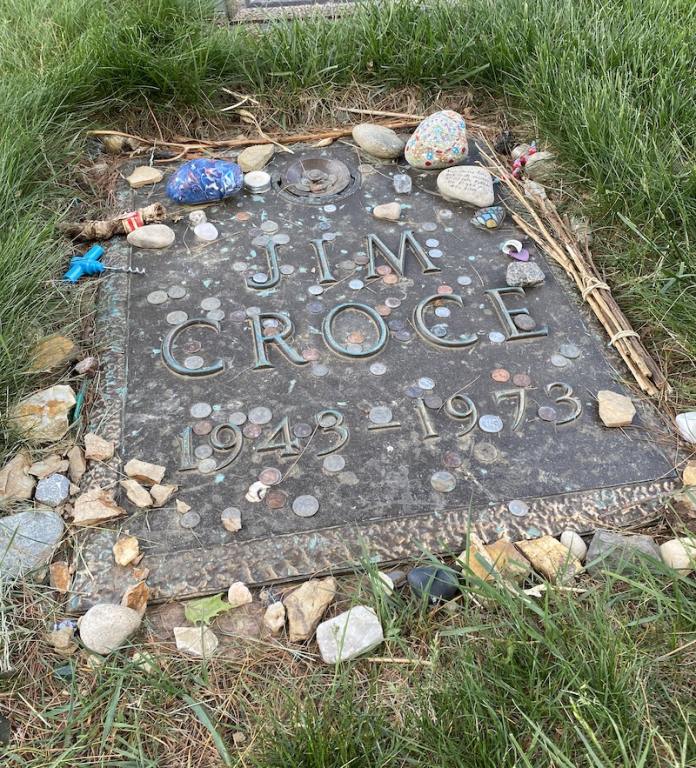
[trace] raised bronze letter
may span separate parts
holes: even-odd
[[[401,234],[398,256],[391,251],[377,235],[369,234],[367,240],[367,248],[369,263],[367,278],[374,278],[378,276],[375,263],[375,248],[391,267],[402,276],[404,275],[406,248],[408,244],[423,267],[423,273],[432,273],[441,271],[429,258],[426,252],[410,230],[403,230]]]
[[[318,259],[320,272],[319,277],[319,284],[327,284],[336,282],[335,278],[331,272],[326,253],[323,239],[319,238],[320,239],[313,239],[311,242],[316,252]]]
[[[514,324],[513,319],[515,316],[523,314],[530,314],[526,308],[519,308],[511,309],[506,306],[502,297],[506,295],[516,295],[524,297],[525,295],[524,289],[520,287],[504,287],[486,290],[485,293],[490,297],[497,315],[503,326],[507,340],[539,337],[548,335],[548,327],[546,326],[530,331],[520,332]]]
[[[268,269],[268,279],[262,283],[255,283],[252,278],[247,278],[246,283],[248,287],[254,290],[263,290],[271,288],[278,284],[280,280],[280,273],[278,265],[278,261],[274,241],[269,239],[266,246]]]
[[[210,365],[194,370],[188,369],[175,358],[172,349],[178,335],[187,328],[194,326],[203,326],[220,333],[220,322],[199,318],[193,318],[185,321],[175,327],[167,334],[162,343],[161,351],[164,364],[173,372],[179,375],[189,377],[201,377],[215,374],[224,370],[224,363],[222,359],[217,359]]]
[[[274,312],[266,312],[251,316],[249,320],[251,325],[256,359],[253,369],[265,369],[274,367],[270,362],[266,353],[266,345],[276,344],[286,357],[293,363],[297,365],[303,365],[309,363],[304,358],[286,342],[286,338],[291,335],[294,329],[292,321],[287,315]],[[281,323],[281,327],[274,334],[266,336],[262,325],[262,319],[275,319]]]
[[[388,329],[382,317],[372,307],[358,303],[349,302],[337,305],[331,309],[324,319],[321,332],[328,347],[338,354],[355,358],[364,358],[379,352],[385,345],[388,338]],[[332,330],[333,322],[337,315],[347,310],[351,310],[364,312],[375,323],[380,336],[371,348],[357,352],[350,352],[335,339]]]
[[[457,339],[444,339],[436,336],[426,327],[424,319],[424,314],[427,307],[430,303],[437,300],[455,302],[458,306],[463,307],[463,300],[461,296],[455,294],[447,295],[442,295],[436,294],[427,297],[420,301],[414,311],[414,324],[417,331],[422,338],[438,346],[446,348],[454,348],[468,346],[478,341],[478,336],[475,334],[461,336]]]

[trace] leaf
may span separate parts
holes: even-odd
[[[185,607],[185,616],[187,620],[195,624],[202,623],[206,625],[210,623],[211,619],[223,612],[230,610],[231,606],[227,603],[223,603],[221,594],[211,596],[199,599],[187,603]]]
[[[181,697],[191,708],[198,719],[209,732],[225,766],[231,766],[233,762],[222,737],[215,727],[208,713],[207,708],[187,694],[181,692]],[[213,600],[213,598],[205,598],[194,602],[199,603]],[[224,610],[230,609],[227,605]]]

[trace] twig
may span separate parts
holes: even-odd
[[[432,662],[428,660],[415,659],[411,659],[403,657],[370,657],[365,660],[372,663],[404,664],[411,665],[432,666]]]

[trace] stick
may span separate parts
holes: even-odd
[[[365,660],[372,663],[381,663],[404,664],[415,665],[432,666],[432,662],[428,660],[413,659],[398,657],[370,657]]]
[[[58,229],[69,238],[82,241],[106,240],[118,234],[126,234],[129,230],[124,228],[124,221],[135,213],[139,213],[144,224],[154,223],[163,221],[167,216],[167,211],[161,203],[154,203],[135,212],[126,213],[109,219],[99,220],[89,220],[82,222],[63,222],[58,224]]]

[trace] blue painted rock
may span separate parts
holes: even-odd
[[[496,229],[501,226],[505,219],[506,213],[505,209],[501,206],[491,206],[479,210],[470,222],[476,227],[483,230],[491,230]]]
[[[167,193],[170,198],[179,203],[191,205],[220,200],[241,191],[243,184],[243,176],[240,166],[234,162],[204,158],[199,158],[184,163],[170,179],[167,184]]]
[[[405,159],[413,167],[423,169],[442,169],[464,162],[468,153],[466,126],[465,122],[461,115],[451,110],[444,110],[433,114],[421,122],[407,143],[405,149]]]
[[[457,577],[451,570],[434,566],[423,566],[412,569],[407,576],[409,585],[416,596],[421,597],[426,596],[430,603],[435,603],[452,599],[459,593],[459,583]]]

